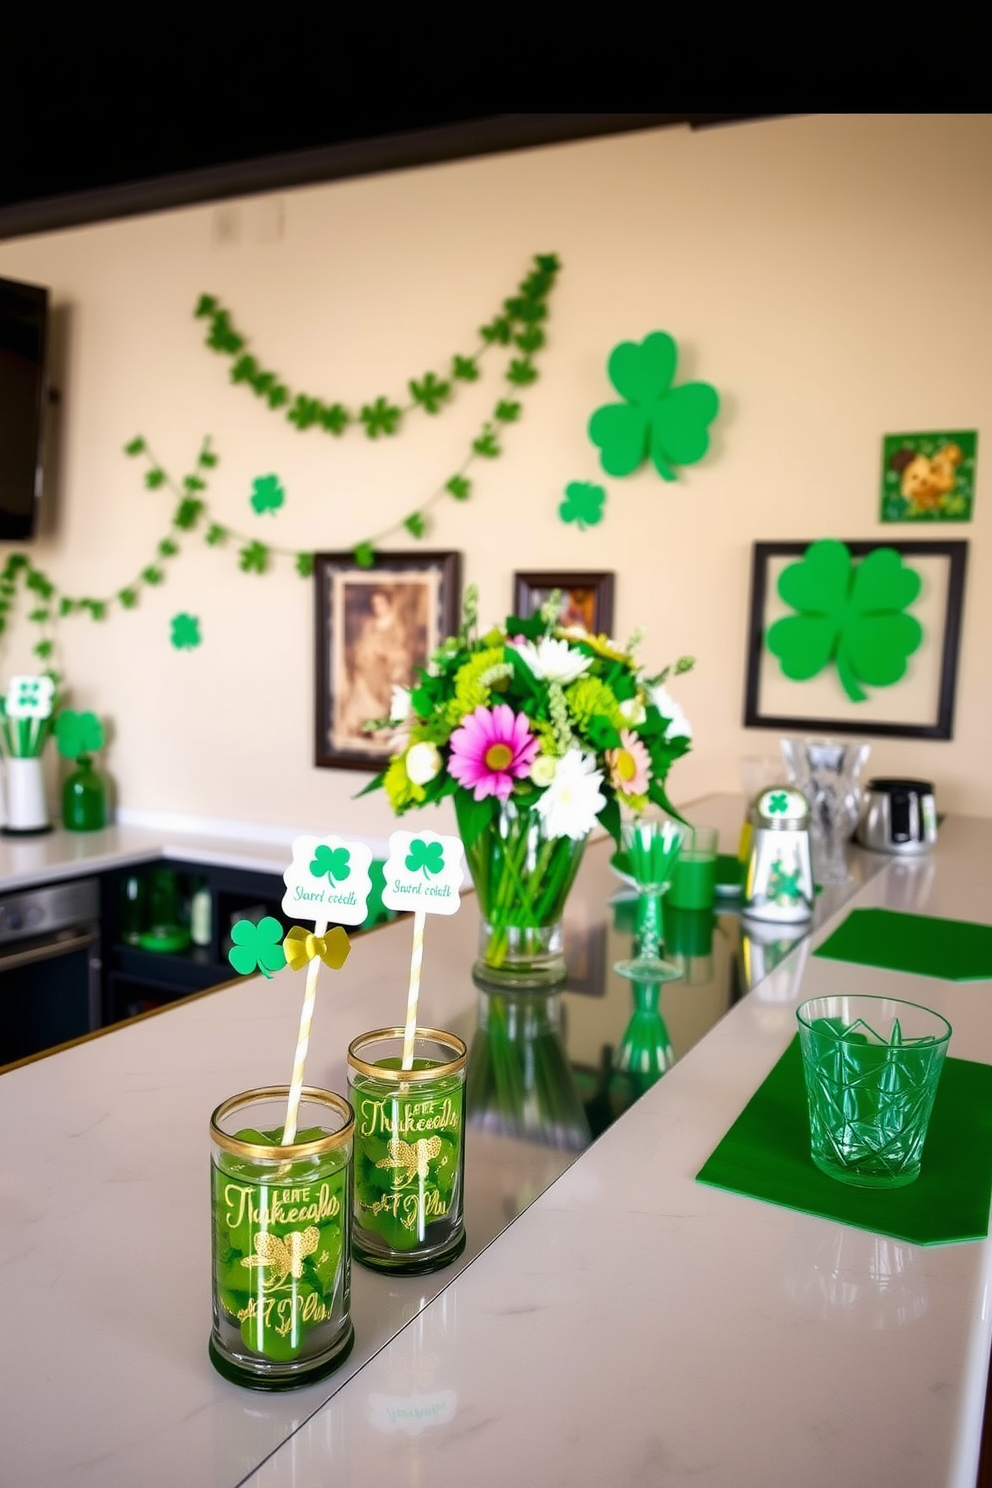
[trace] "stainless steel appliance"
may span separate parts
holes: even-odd
[[[868,781],[857,836],[862,845],[874,851],[904,855],[919,855],[927,852],[937,840],[937,818],[932,784],[922,780],[891,778],[877,778]]]
[[[99,918],[99,883],[95,878],[75,879],[0,896],[0,1065],[30,1056],[101,1026],[101,968]]]

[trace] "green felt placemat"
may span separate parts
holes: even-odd
[[[974,980],[992,978],[992,926],[876,908],[853,909],[841,924],[814,952],[815,956],[956,980]]]
[[[801,1053],[796,1037],[696,1176],[699,1182],[913,1243],[934,1244],[986,1238],[992,1197],[992,1066],[950,1058],[946,1059],[923,1151],[920,1177],[911,1185],[894,1190],[858,1189],[831,1178],[814,1166],[809,1151],[809,1125]]]

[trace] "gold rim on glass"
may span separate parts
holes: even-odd
[[[391,1039],[403,1039],[405,1031],[404,1027],[391,1027],[367,1032],[353,1040],[348,1049],[348,1064],[350,1069],[381,1082],[399,1084],[423,1083],[456,1073],[463,1069],[467,1061],[467,1046],[459,1037],[449,1032],[419,1027],[415,1030],[415,1046],[425,1041],[432,1041],[455,1051],[456,1057],[447,1063],[435,1065],[428,1069],[416,1070],[388,1069],[368,1062],[360,1057],[359,1051],[375,1043]]]
[[[256,1088],[229,1098],[217,1107],[210,1117],[211,1137],[215,1144],[226,1152],[245,1158],[262,1161],[290,1161],[328,1153],[350,1141],[354,1131],[354,1113],[349,1102],[336,1093],[313,1087],[303,1087],[300,1101],[309,1101],[328,1107],[344,1120],[340,1130],[311,1141],[279,1145],[262,1145],[239,1140],[222,1130],[219,1123],[234,1110],[265,1100],[288,1102],[289,1088],[285,1086]]]

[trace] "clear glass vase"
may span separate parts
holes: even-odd
[[[506,801],[466,851],[466,860],[478,896],[481,919],[479,953],[473,972],[477,979],[493,986],[514,988],[545,987],[559,983],[565,976],[562,921],[565,903],[581,862],[587,838],[548,838],[538,810]],[[462,813],[456,798],[456,807],[463,832]]]
[[[803,794],[810,807],[810,843],[815,877],[819,884],[844,883],[851,875],[845,851],[857,825],[862,795],[861,776],[871,751],[870,745],[826,739],[784,738],[779,742],[791,781]]]

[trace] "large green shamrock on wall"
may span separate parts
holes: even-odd
[[[693,382],[673,387],[678,355],[677,343],[666,332],[655,331],[640,343],[622,342],[610,354],[608,365],[609,378],[626,403],[603,405],[592,414],[589,424],[589,437],[599,448],[602,467],[610,475],[625,476],[638,469],[649,455],[661,478],[671,481],[677,478],[676,466],[694,463],[702,458],[709,446],[708,426],[719,411],[719,395],[709,383]]]
[[[833,661],[847,696],[856,703],[867,699],[862,683],[888,687],[905,675],[908,657],[920,646],[924,632],[917,618],[902,612],[918,597],[923,582],[918,572],[906,566],[896,549],[877,547],[855,565],[846,544],[832,539],[812,542],[800,561],[786,566],[776,585],[781,599],[798,613],[775,621],[767,630],[766,645],[779,659],[784,675],[795,681],[809,680]]]

